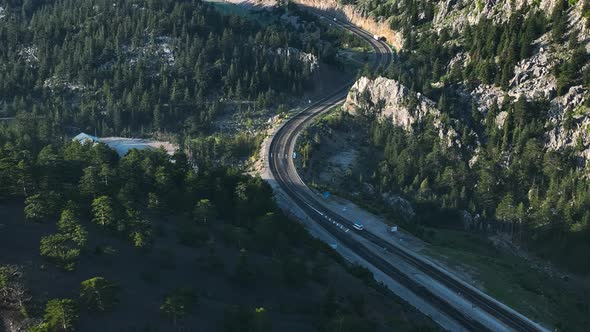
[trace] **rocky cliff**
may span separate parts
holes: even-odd
[[[493,19],[496,22],[502,22],[507,20],[512,13],[526,6],[538,7],[549,14],[558,0],[481,0],[477,1],[469,0],[440,0],[436,2],[436,14],[432,24],[438,29],[446,27],[456,31],[461,30],[468,24],[474,24],[478,22],[483,18]]]
[[[402,127],[409,132],[414,132],[416,126],[415,125],[425,121],[430,121],[438,131],[439,137],[447,146],[460,146],[461,144],[455,130],[450,126],[445,124],[444,115],[436,108],[436,104],[431,100],[418,93],[412,91],[397,81],[396,80],[379,77],[373,80],[366,77],[361,77],[353,86],[350,90],[345,103],[343,109],[353,115],[357,115],[361,112],[373,112],[381,121],[391,121],[394,125]]]
[[[590,93],[586,87],[576,84],[558,96],[558,79],[556,73],[559,66],[573,57],[573,51],[570,44],[573,36],[586,50],[587,54],[590,50],[590,24],[588,24],[588,8],[584,8],[584,1],[569,1],[570,7],[567,11],[567,23],[562,42],[555,42],[550,35],[554,24],[549,20],[559,0],[484,0],[480,1],[464,0],[433,0],[434,14],[431,24],[424,24],[423,28],[418,30],[418,35],[431,34],[439,34],[444,30],[451,34],[456,53],[445,66],[447,73],[456,68],[462,70],[472,62],[474,54],[469,54],[461,46],[468,26],[474,27],[483,19],[488,19],[498,24],[506,23],[515,11],[522,10],[525,18],[533,12],[542,11],[549,21],[549,30],[532,43],[532,55],[519,61],[513,68],[514,75],[509,80],[508,86],[503,88],[493,84],[483,84],[475,85],[459,84],[458,89],[466,100],[474,100],[483,119],[492,105],[499,105],[508,100],[515,100],[522,96],[529,101],[547,100],[550,106],[546,123],[546,133],[545,148],[555,150],[562,150],[566,148],[573,148],[577,156],[581,158],[581,164],[586,165],[590,159],[590,110],[583,106]],[[506,112],[501,112],[496,118],[496,123],[501,129],[507,117]],[[419,17],[425,16],[425,12],[418,12]],[[581,72],[583,68],[577,68]]]
[[[548,31],[532,43],[533,52],[530,56],[519,61],[515,66],[507,87],[502,88],[492,84],[480,84],[475,86],[459,83],[457,88],[467,101],[474,100],[483,119],[492,105],[500,105],[507,100],[515,100],[522,96],[530,101],[547,100],[550,106],[546,126],[545,148],[557,150],[573,147],[584,165],[590,160],[590,111],[582,105],[588,98],[589,91],[584,86],[576,85],[570,88],[565,95],[558,97],[558,79],[555,74],[557,67],[573,55],[566,42],[554,43]],[[452,49],[457,53],[443,66],[448,74],[457,66],[462,70],[473,61],[473,54],[469,54],[462,46],[466,28],[475,26],[485,18],[499,24],[506,23],[516,11],[523,10],[525,17],[536,11],[542,11],[549,19],[559,0],[430,0],[434,12],[429,23],[425,7],[419,5],[417,16],[422,25],[411,30],[419,35],[438,35],[444,30],[454,35],[450,42],[458,46]],[[410,131],[416,123],[430,120],[439,131],[439,135],[448,145],[461,144],[453,127],[443,124],[456,120],[450,120],[438,110],[432,101],[411,91],[397,81],[380,78],[373,80],[361,77],[350,91],[345,107],[351,114],[362,108],[380,109],[380,119],[386,118]],[[402,8],[403,2],[358,1],[353,4],[344,4],[336,0],[292,0],[296,4],[322,10],[361,27],[374,34],[385,36],[397,49],[402,49],[403,42],[407,37],[391,28],[395,21],[409,14],[405,12],[398,16],[383,16],[383,6]],[[590,52],[590,30],[584,10],[584,1],[570,1],[565,41],[574,32],[578,40]],[[276,4],[276,0],[228,0],[245,2],[266,6]],[[507,112],[501,112],[495,119],[498,127],[502,128],[507,117]],[[437,82],[432,87],[441,87],[444,82]]]
[[[351,4],[343,4],[335,0],[291,0],[295,3],[304,6],[318,9],[329,12],[330,14],[350,22],[373,34],[385,37],[389,43],[397,49],[401,48],[403,41],[401,33],[390,28],[390,18],[376,17],[372,17],[366,12],[359,7]]]
[[[351,23],[364,29],[372,34],[382,36],[393,46],[397,49],[401,48],[403,44],[403,39],[401,33],[391,28],[391,18],[377,17],[372,16],[360,7],[350,4],[343,4],[335,0],[290,0],[295,4],[312,9],[320,10],[340,19]],[[240,4],[255,8],[269,8],[285,2],[280,0],[223,0],[231,3]]]
[[[319,61],[316,55],[304,52],[298,49],[291,47],[286,48],[278,48],[276,51],[277,54],[280,55],[294,58],[303,63],[308,67],[309,72],[313,72],[319,68]]]

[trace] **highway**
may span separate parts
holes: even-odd
[[[310,190],[299,176],[292,157],[298,135],[317,117],[343,102],[353,81],[344,86],[335,88],[333,93],[317,101],[302,111],[287,120],[271,139],[268,156],[267,155],[270,172],[285,195],[312,219],[343,245],[424,300],[443,313],[457,322],[467,330],[477,331],[500,330],[496,327],[491,327],[460,310],[452,303],[413,278],[390,262],[359,241],[358,236],[383,249],[386,254],[396,256],[450,290],[456,293],[494,318],[509,330],[520,331],[545,331],[544,328],[490,297],[446,271],[399,245],[394,245],[377,235],[366,230],[357,231],[352,228],[352,221],[326,207],[317,194]],[[386,42],[375,40],[371,34],[355,26],[322,14],[326,19],[339,26],[350,31],[370,44],[376,50],[372,65],[374,69],[380,66],[387,67],[392,59],[392,51]]]

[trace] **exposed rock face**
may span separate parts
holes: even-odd
[[[469,58],[468,54],[465,52],[460,52],[455,55],[449,62],[447,66],[447,70],[450,71],[454,68],[458,66],[461,70],[462,69],[468,64]]]
[[[288,57],[293,57],[302,62],[308,66],[311,73],[319,67],[319,61],[317,57],[313,54],[307,53],[300,50],[292,47],[286,48],[278,48],[276,51],[278,55],[285,55]]]
[[[465,91],[477,104],[479,110],[485,115],[493,104],[501,105],[507,97],[515,100],[522,96],[530,101],[544,99],[550,101],[549,117],[547,121],[547,129],[545,147],[549,149],[558,150],[573,148],[581,159],[581,164],[585,165],[590,159],[590,140],[589,136],[590,122],[590,114],[583,104],[589,92],[580,86],[572,87],[566,95],[557,98],[557,80],[554,74],[554,69],[560,62],[568,59],[572,52],[567,46],[552,43],[548,33],[534,42],[534,54],[529,58],[521,60],[514,68],[514,77],[509,80],[508,89],[505,91],[496,86],[482,84],[470,91]],[[545,11],[549,15],[558,0],[517,0],[513,1],[495,0],[484,1],[480,7],[476,2],[462,0],[445,0],[438,3],[438,11],[434,21],[434,27],[446,27],[459,32],[467,24],[474,24],[484,17],[492,19],[497,22],[505,22],[512,13],[525,5]],[[586,49],[590,51],[590,31],[586,26],[586,20],[582,15],[582,3],[580,0],[569,12],[569,32],[577,31],[579,41],[585,43]],[[459,52],[447,65],[447,70],[471,60]],[[499,129],[503,126],[508,114],[501,112],[494,120]]]
[[[415,216],[415,212],[410,202],[400,196],[387,193],[383,193],[382,197],[385,203],[396,211],[398,215],[406,221],[411,220]]]
[[[64,78],[56,76],[46,79],[43,83],[43,87],[48,88],[52,90],[59,90],[82,91],[86,89],[85,86],[77,82],[71,82]]]
[[[395,31],[390,28],[390,19],[382,19],[377,21],[366,13],[362,12],[353,5],[344,5],[334,0],[293,0],[293,2],[301,5],[327,11],[332,15],[348,21],[368,31],[373,34],[385,37],[389,43],[393,45],[395,48],[400,49],[403,44],[403,38],[400,32]]]
[[[481,85],[473,91],[472,95],[477,101],[480,111],[486,113],[494,102],[501,104],[504,98],[509,97],[517,98],[521,94],[529,100],[536,100],[544,98],[550,101],[549,117],[547,121],[547,129],[545,147],[552,150],[562,150],[566,148],[574,148],[577,156],[581,158],[581,165],[587,164],[590,159],[590,110],[583,105],[588,95],[588,91],[581,86],[574,86],[563,96],[555,98],[555,78],[551,75],[543,75],[539,78],[528,81],[533,85],[529,91],[524,91],[522,86],[517,85],[506,93],[497,87]],[[507,117],[507,112],[501,112],[495,117],[495,122],[498,128],[502,128]]]
[[[42,319],[28,318],[24,318],[21,313],[17,310],[0,310],[0,332],[23,332],[30,331],[31,328],[37,326],[42,323]]]
[[[32,67],[36,65],[39,62],[37,54],[38,54],[38,49],[35,47],[23,47],[18,53],[19,56],[23,58],[28,65]]]
[[[523,95],[528,100],[546,99],[550,100],[556,97],[556,79],[552,72],[552,70],[559,61],[556,50],[552,46],[548,46],[547,35],[536,41],[537,51],[532,57],[522,60],[514,67],[514,76],[509,82],[509,86],[508,91],[504,91],[496,86],[486,85],[482,84],[469,93],[476,101],[480,110],[485,114],[493,103],[500,104],[504,101],[504,98],[509,97],[516,99]]]
[[[491,85],[480,84],[480,85],[470,92],[471,97],[476,101],[479,111],[486,114],[494,104],[499,105],[501,104],[506,96],[506,93],[498,87]]]
[[[508,116],[508,112],[504,111],[502,111],[496,116],[495,121],[496,124],[499,129],[503,128],[503,127]]]
[[[541,52],[528,59],[522,60],[515,68],[515,75],[510,82],[510,89],[509,94],[514,97],[523,95],[528,99],[552,99],[556,94],[556,78],[550,73],[550,69],[556,64],[557,60],[550,52]]]
[[[470,25],[475,24],[483,18],[493,19],[496,22],[503,22],[507,21],[511,14],[525,6],[536,7],[548,13],[550,13],[558,0],[484,0],[480,1],[466,0],[439,0],[436,6],[436,15],[433,21],[435,28],[440,31],[443,27],[448,28],[454,31],[462,31],[466,25]]]
[[[399,82],[395,80],[379,77],[374,80],[362,76],[353,86],[350,90],[343,108],[351,114],[358,114],[359,110],[367,110],[371,112],[376,112],[378,117],[382,120],[390,120],[394,125],[399,126],[410,132],[414,131],[414,125],[423,121],[432,121],[433,125],[439,132],[439,138],[449,146],[455,145],[460,146],[456,131],[452,128],[443,124],[441,112],[436,107],[435,103],[431,100],[410,90]]]
[[[580,87],[574,87],[564,96],[557,98],[557,82],[554,72],[555,67],[560,61],[568,58],[570,51],[563,45],[552,44],[547,34],[534,42],[534,55],[521,61],[514,67],[514,77],[510,79],[507,91],[493,85],[480,85],[472,89],[463,89],[462,93],[468,98],[474,99],[480,112],[486,114],[493,104],[501,105],[507,98],[515,100],[522,96],[529,100],[545,99],[550,101],[549,119],[547,119],[546,148],[557,150],[573,147],[581,160],[581,164],[586,164],[590,159],[590,111],[582,106],[589,92]],[[432,101],[411,91],[397,81],[380,78],[373,80],[361,78],[355,84],[349,93],[345,105],[347,111],[354,114],[361,109],[377,112],[381,120],[386,119],[410,132],[414,130],[414,125],[423,121],[431,121],[439,133],[439,137],[449,146],[461,144],[457,134],[443,117]],[[526,7],[532,10],[542,10],[549,17],[558,0],[434,0],[435,14],[431,30],[433,34],[444,29],[461,33],[467,25],[477,24],[482,18],[490,19],[497,23],[505,23],[515,11]],[[358,5],[342,5],[336,0],[294,0],[297,4],[327,11],[333,15],[351,22],[375,34],[384,36],[399,49],[403,43],[403,36],[389,27],[389,20],[375,20]],[[583,17],[582,8],[583,2],[578,0],[569,12],[569,33],[575,30],[578,34],[578,40],[585,44],[590,53],[590,30],[586,25],[587,19]],[[456,54],[446,66],[447,72],[458,66],[460,70],[469,63],[470,59],[468,54],[463,51]],[[496,126],[502,128],[507,117],[507,112],[500,112],[495,119]],[[230,0],[268,5],[275,2],[271,0]],[[470,161],[471,166],[477,159],[477,147]],[[313,69],[314,58],[301,59],[308,62]]]
[[[360,10],[355,5],[344,5],[335,0],[292,0],[292,2],[306,7],[313,8],[328,12],[329,14],[352,23],[366,30],[373,34],[385,37],[389,43],[399,50],[403,44],[402,34],[390,28],[390,19],[384,19],[376,20]],[[276,6],[280,0],[224,0],[228,2],[244,5],[254,8],[263,9]],[[289,20],[293,18],[284,17]]]
[[[576,148],[576,153],[581,159],[581,164],[585,165],[590,159],[590,114],[583,104],[587,97],[588,92],[581,86],[572,87],[565,96],[557,97],[557,80],[553,73],[553,69],[559,63],[560,58],[569,55],[566,50],[556,45],[550,45],[547,35],[536,41],[537,48],[536,53],[531,57],[520,61],[515,67],[514,71],[515,75],[509,82],[509,87],[506,92],[496,86],[480,85],[470,92],[471,96],[477,103],[479,110],[485,114],[495,102],[498,106],[507,98],[518,99],[521,95],[530,101],[544,99],[550,101],[549,117],[547,121],[548,130],[547,135],[546,148],[554,150],[561,150],[567,148]],[[502,128],[507,115],[505,112],[501,112],[495,120],[498,127]],[[570,112],[572,118],[569,124],[567,117]]]
[[[566,148],[574,148],[577,156],[581,157],[581,163],[586,164],[590,159],[590,111],[586,107],[582,106],[587,97],[588,92],[580,86],[571,87],[566,95],[555,99],[551,103],[551,111],[549,121],[552,129],[547,132],[547,138],[546,147],[555,150],[560,150]]]

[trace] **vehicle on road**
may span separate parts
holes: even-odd
[[[363,224],[359,221],[355,221],[353,224],[353,228],[355,228],[357,230],[362,231],[364,228]]]

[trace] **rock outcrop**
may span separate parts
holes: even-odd
[[[560,62],[556,51],[553,46],[549,45],[547,36],[544,36],[535,42],[537,50],[535,54],[531,57],[520,61],[514,68],[514,77],[510,79],[507,92],[496,86],[481,84],[470,92],[471,95],[477,103],[480,110],[485,114],[494,103],[500,106],[506,97],[517,99],[522,95],[529,100],[535,100],[544,99],[551,100],[556,97],[557,81],[551,70]]]
[[[304,52],[298,49],[291,47],[286,48],[278,48],[275,52],[279,55],[284,55],[288,57],[292,57],[303,63],[308,66],[309,71],[312,72],[318,68],[319,68],[319,61],[316,55]]]
[[[401,33],[390,28],[390,19],[378,18],[370,17],[369,13],[364,13],[354,5],[344,5],[335,0],[293,0],[293,2],[306,7],[315,8],[324,11],[326,11],[332,15],[350,22],[355,25],[360,27],[373,34],[385,37],[387,41],[397,49],[401,48],[403,44],[403,38]]]
[[[415,215],[415,212],[410,202],[402,197],[398,195],[387,193],[382,194],[383,201],[390,207],[393,208],[394,212],[405,221],[409,221],[413,219]]]
[[[586,165],[590,159],[590,111],[583,105],[587,98],[589,92],[581,86],[574,86],[563,96],[557,98],[557,80],[553,73],[555,66],[560,62],[560,57],[565,57],[569,54],[563,49],[556,49],[558,45],[550,45],[546,35],[536,42],[538,50],[532,57],[522,60],[515,66],[514,77],[510,80],[508,89],[505,91],[496,86],[486,85],[480,85],[470,92],[471,97],[476,101],[479,110],[485,114],[494,103],[498,105],[502,104],[506,97],[515,100],[522,96],[530,101],[541,100],[546,100],[550,102],[550,106],[547,121],[547,129],[545,147],[554,150],[562,150],[566,148],[573,148],[580,159],[580,165]],[[502,128],[507,117],[507,112],[501,112],[495,120],[498,127]]]
[[[352,4],[343,4],[336,0],[292,0],[292,2],[302,6],[323,11],[338,18],[349,22],[364,29],[372,34],[385,37],[389,43],[399,50],[403,44],[403,39],[401,33],[390,28],[390,19],[380,18],[374,18],[361,10],[356,6]],[[278,5],[280,0],[224,0],[228,2],[243,5],[253,8],[265,9]]]
[[[352,114],[357,114],[361,111],[365,111],[374,112],[379,119],[391,121],[392,124],[399,126],[410,132],[415,131],[415,125],[424,121],[431,121],[434,126],[438,131],[440,139],[448,146],[461,146],[458,135],[452,127],[443,123],[443,116],[437,108],[434,102],[418,93],[413,92],[396,80],[379,77],[373,80],[366,77],[361,77],[353,86],[350,90],[343,108],[346,111]]]
[[[580,163],[585,166],[590,160],[590,110],[583,105],[587,97],[588,92],[582,86],[573,86],[564,96],[554,99],[551,103],[551,110],[548,127],[551,129],[547,132],[546,148],[554,150],[561,150],[567,148],[572,148],[580,159]]]
[[[466,25],[472,25],[477,23],[483,18],[491,19],[495,22],[506,22],[512,13],[526,6],[539,8],[547,13],[550,13],[558,0],[483,0],[479,1],[465,0],[439,0],[436,6],[436,14],[432,24],[439,32],[443,27],[455,31],[462,31]]]

